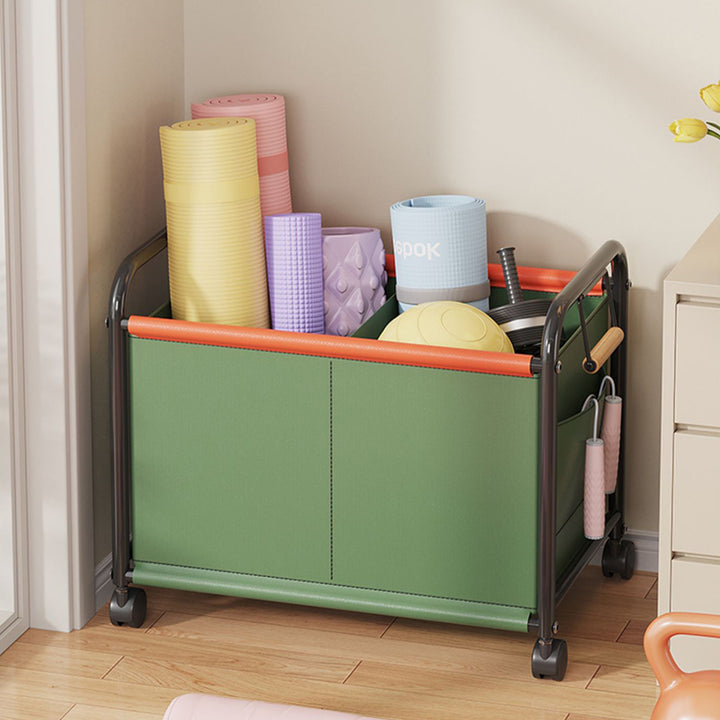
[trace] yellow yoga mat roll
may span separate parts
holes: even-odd
[[[260,207],[255,121],[248,118],[208,118],[176,123],[159,129],[163,167],[168,239],[168,261],[172,315],[177,319],[201,322],[268,328],[270,323],[262,218]]]

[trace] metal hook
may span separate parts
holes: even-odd
[[[598,393],[598,398],[602,395],[604,387],[607,381],[610,385],[611,389],[611,395],[614,396],[616,395],[615,383],[612,377],[607,375],[602,379]]]
[[[593,440],[598,440],[598,435],[599,405],[597,398],[593,395],[589,395],[586,399],[583,404],[581,411],[582,413],[587,409],[589,401],[590,402],[594,403],[595,407],[594,423],[593,428]]]

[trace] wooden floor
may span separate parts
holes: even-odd
[[[656,612],[656,575],[638,573],[628,582],[603,578],[598,567],[588,567],[559,607],[560,636],[568,640],[570,661],[565,681],[536,680],[531,677],[529,659],[534,638],[524,634],[324,610],[159,589],[148,589],[148,617],[142,629],[112,627],[105,607],[84,629],[67,634],[29,629],[0,659],[0,716],[4,720],[159,720],[172,698],[182,693],[200,692],[341,710],[374,717],[414,720],[537,720],[644,719],[650,716],[657,690],[641,647],[643,631]]]

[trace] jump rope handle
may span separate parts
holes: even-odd
[[[584,533],[587,539],[600,539],[604,536],[605,528],[605,464],[604,441],[597,436],[598,430],[599,402],[594,396],[589,396],[583,406],[583,411],[591,401],[595,407],[595,411],[593,437],[586,440],[585,451],[584,506]]]
[[[605,494],[610,494],[615,492],[617,480],[621,431],[622,407],[622,398],[616,395],[614,380],[609,376],[604,376],[597,396],[601,396],[606,383],[610,384],[611,392],[605,398],[605,402],[601,435],[604,445]]]

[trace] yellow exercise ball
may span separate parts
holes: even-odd
[[[385,328],[379,337],[379,340],[498,352],[514,353],[513,346],[505,332],[484,312],[471,305],[453,301],[436,301],[416,305],[394,318]]]

